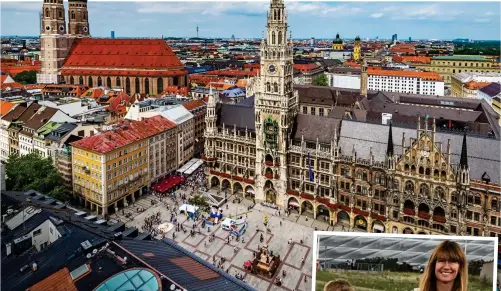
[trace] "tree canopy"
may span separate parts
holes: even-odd
[[[13,78],[16,82],[24,84],[36,84],[37,80],[36,77],[37,71],[33,70],[29,70],[31,71],[23,71],[14,76]]]
[[[316,77],[315,77],[312,83],[313,85],[320,86],[328,86],[328,79],[325,73],[323,73]]]
[[[22,191],[35,190],[41,193],[62,201],[66,201],[68,198],[69,191],[62,183],[62,177],[61,175],[54,166],[51,158],[43,158],[37,153],[29,153],[31,154],[21,156],[17,155],[10,155],[5,166],[6,174],[6,189],[12,191]]]

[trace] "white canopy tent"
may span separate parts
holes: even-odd
[[[190,167],[183,173],[185,174],[190,175],[195,171],[203,164],[203,160],[197,159],[197,161]]]
[[[182,174],[186,171],[198,161],[200,159],[193,158],[184,165],[179,169],[176,171],[181,174]]]

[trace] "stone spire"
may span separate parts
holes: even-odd
[[[462,168],[466,168],[468,167],[467,150],[467,145],[466,134],[464,134],[463,140],[461,153],[460,160],[460,167]]]
[[[392,133],[392,123],[390,120],[389,130],[387,146],[387,150],[386,152],[387,156],[393,156],[394,154],[394,147]]]

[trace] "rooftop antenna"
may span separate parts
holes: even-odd
[[[198,24],[196,28],[197,38],[199,38],[199,29]]]

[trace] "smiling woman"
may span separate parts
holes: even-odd
[[[419,291],[430,291],[434,290],[439,291],[467,291],[468,275],[468,269],[466,257],[460,246],[455,242],[447,240],[437,246],[432,253],[429,259],[421,281]]]

